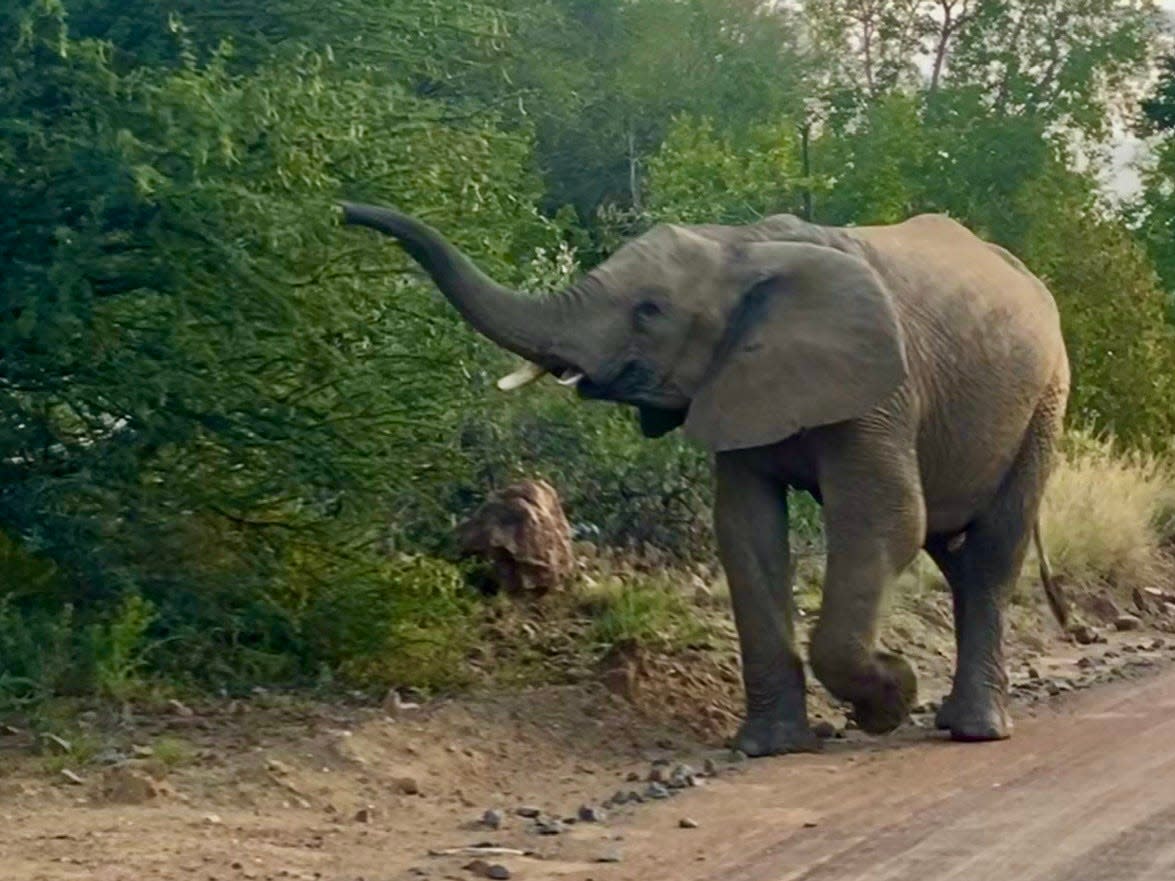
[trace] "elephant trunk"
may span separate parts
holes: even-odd
[[[550,365],[553,344],[560,327],[567,327],[563,298],[531,299],[499,284],[484,274],[463,253],[427,224],[393,210],[369,205],[342,203],[345,224],[368,227],[398,240],[407,253],[428,272],[435,284],[473,328],[496,344],[540,365]]]

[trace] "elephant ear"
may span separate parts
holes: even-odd
[[[804,430],[862,416],[891,396],[907,377],[907,365],[904,341],[891,294],[867,262],[836,249],[813,244],[772,242],[743,245],[734,249],[734,287],[738,301],[731,312],[722,342],[692,402],[685,425],[686,434],[717,452],[772,444]]]

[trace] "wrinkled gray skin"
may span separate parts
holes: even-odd
[[[395,236],[472,326],[491,340],[558,375],[581,371],[580,396],[636,405],[645,434],[656,437],[678,427],[715,453],[716,531],[739,633],[747,711],[735,745],[752,757],[814,748],[806,712],[804,670],[794,642],[786,488],[811,492],[823,505],[828,547],[822,610],[809,646],[812,671],[833,695],[852,704],[857,722],[867,732],[886,733],[903,722],[916,695],[916,676],[904,658],[878,649],[879,616],[885,587],[925,548],[943,572],[953,594],[958,668],[937,722],[960,741],[988,741],[1009,736],[1003,651],[1004,606],[1032,535],[1068,396],[1069,366],[1053,297],[1016,258],[944,216],[918,216],[898,225],[845,229],[814,226],[791,216],[774,216],[748,226],[659,226],[627,244],[565,292],[535,301],[491,282],[434,230],[400,213],[368,206],[344,205],[344,220]]]

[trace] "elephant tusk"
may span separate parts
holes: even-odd
[[[547,373],[545,369],[534,363],[526,362],[513,372],[497,381],[497,387],[503,391],[513,391],[528,385],[539,379]]]
[[[573,371],[565,374],[556,380],[560,385],[573,388],[577,386],[584,378],[584,373],[577,371]]]

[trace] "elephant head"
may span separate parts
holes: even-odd
[[[437,286],[477,332],[527,360],[527,366],[498,384],[513,389],[548,372],[584,397],[626,403],[639,407],[643,432],[656,437],[684,424],[685,432],[717,452],[771,444],[804,430],[861,416],[884,401],[904,380],[907,370],[904,342],[891,296],[882,280],[863,259],[840,249],[805,241],[772,241],[739,234],[740,228],[661,225],[628,243],[565,291],[541,298],[525,296],[493,281],[434,229],[409,216],[385,208],[344,203],[344,223],[369,227],[395,238],[430,275]]]

